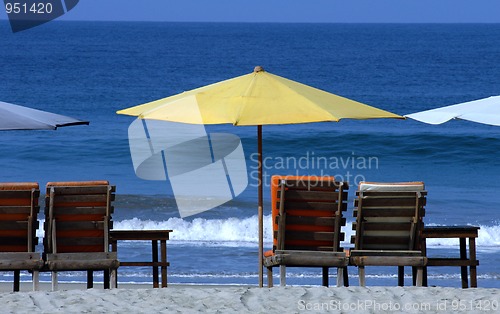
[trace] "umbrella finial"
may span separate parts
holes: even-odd
[[[264,72],[264,68],[261,66],[255,66],[254,71],[256,73],[260,72]]]

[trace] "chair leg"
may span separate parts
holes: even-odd
[[[280,286],[286,286],[286,266],[284,265],[280,265]]]
[[[111,269],[111,273],[109,277],[107,278],[109,279],[111,283],[109,288],[112,289],[117,288],[117,269],[115,268],[116,269]]]
[[[344,267],[343,270],[343,281],[344,281],[343,283],[345,287],[349,287],[349,282],[348,271],[348,267]]]
[[[398,266],[398,286],[404,286],[404,266]]]
[[[113,271],[112,269],[111,276],[112,276],[111,281],[114,282],[114,286],[112,287],[117,288],[118,288],[118,269],[114,269]]]
[[[20,290],[20,270],[14,270],[14,276],[13,291],[16,292]]]
[[[412,285],[415,286],[416,286],[416,277],[417,267],[413,266],[412,267]]]
[[[57,291],[58,289],[58,278],[57,273],[56,271],[52,271],[51,275],[52,283],[52,291]]]
[[[267,271],[268,285],[269,288],[273,287],[273,274],[272,267],[267,267]]]
[[[416,279],[416,286],[421,287],[423,282],[423,267],[419,267],[417,268]]]
[[[87,289],[89,289],[93,288],[93,272],[92,270],[88,270],[87,273]]]
[[[104,289],[110,289],[110,271],[109,269],[105,269],[103,272],[103,281]]]
[[[365,286],[365,267],[363,266],[358,266],[359,283],[360,286],[363,287]]]
[[[345,266],[344,268],[337,268],[337,287],[339,287],[341,286],[344,281],[345,283],[344,274],[344,270]]]
[[[329,283],[329,268],[327,267],[322,267],[322,284],[323,286],[328,287]]]
[[[424,286],[428,286],[427,271],[427,267],[424,267],[423,270],[423,281],[422,285]]]
[[[33,270],[32,274],[33,290],[34,291],[38,291],[39,289],[39,271],[37,270]]]

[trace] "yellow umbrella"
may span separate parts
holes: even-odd
[[[142,119],[149,119],[196,124],[222,124],[229,123],[240,126],[257,125],[258,136],[259,180],[258,205],[259,227],[259,286],[263,287],[263,202],[262,179],[262,125],[279,124],[290,124],[332,121],[336,122],[344,118],[355,119],[394,118],[404,119],[404,117],[345,98],[266,72],[262,67],[257,66],[252,73],[206,86],[141,105],[117,111],[118,114],[137,116]]]

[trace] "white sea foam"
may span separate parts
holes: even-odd
[[[196,218],[190,221],[179,218],[170,218],[165,221],[142,220],[137,218],[115,222],[114,229],[135,230],[160,229],[173,229],[170,239],[172,244],[184,244],[188,242],[194,245],[198,244],[220,246],[255,246],[258,241],[258,220],[256,216],[245,218],[211,219]],[[272,232],[271,228],[264,228],[264,241],[268,243],[272,243]],[[264,226],[271,226],[271,216],[264,216]]]
[[[171,234],[171,244],[189,244],[194,245],[198,244],[220,246],[256,246],[258,242],[258,220],[256,216],[245,218],[209,219],[197,218],[191,221],[186,220],[179,218],[171,218],[165,221],[142,220],[137,218],[115,222],[114,229],[135,230],[160,229],[171,229],[175,231]],[[500,225],[492,226],[480,226],[479,235],[476,243],[479,249],[492,250],[500,250]],[[440,247],[450,247],[459,246],[458,239],[429,239],[427,242],[429,248]],[[272,230],[271,225],[272,217],[269,215],[264,217],[264,241],[266,246],[270,246],[272,242]],[[352,229],[352,223],[348,222],[343,230],[345,233],[345,239],[341,244],[345,247],[351,247],[350,239],[355,233]]]

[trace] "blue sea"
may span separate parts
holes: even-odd
[[[0,133],[0,181],[37,181],[43,188],[48,181],[105,179],[117,186],[114,219],[114,229],[173,229],[168,245],[168,283],[258,285],[258,258],[257,193],[255,178],[256,127],[210,126],[207,131],[233,133],[241,138],[249,172],[249,187],[235,199],[212,210],[187,218],[180,218],[169,181],[143,181],[134,174],[126,132],[134,118],[115,114],[119,110],[248,73],[258,64],[272,73],[402,115],[500,94],[500,24],[270,24],[202,23],[53,22],[13,35],[7,22],[0,20],[0,100],[50,111],[90,121],[90,125],[64,128],[54,131],[8,131]],[[500,128],[457,120],[438,126],[424,124],[411,120],[344,120],[337,123],[319,123],[288,126],[264,126],[265,179],[274,174],[332,174],[350,184],[345,247],[350,247],[353,199],[358,181],[424,181],[429,192],[425,221],[426,225],[480,225],[478,242],[478,287],[500,287]],[[459,268],[429,267],[429,285],[461,287]],[[288,270],[288,285],[321,285],[321,272],[317,269],[296,268]],[[123,242],[119,248],[119,259],[138,260],[150,258],[150,245],[145,242]],[[367,267],[367,285],[396,285],[395,268]],[[119,282],[151,283],[151,269],[134,267],[119,269]],[[430,255],[458,256],[458,239],[428,241]],[[271,249],[270,191],[267,185],[264,190],[264,248]],[[84,273],[60,273],[61,281],[84,282]],[[357,271],[353,267],[349,271],[352,285],[357,285]],[[314,163],[322,158],[340,161],[336,164]],[[302,160],[303,164],[279,164],[286,159]],[[0,281],[12,280],[12,274],[1,273]],[[42,274],[41,280],[50,281],[49,274]],[[359,164],[358,160],[372,160],[370,164]],[[21,279],[29,280],[27,272]],[[411,281],[408,269],[407,284]]]

